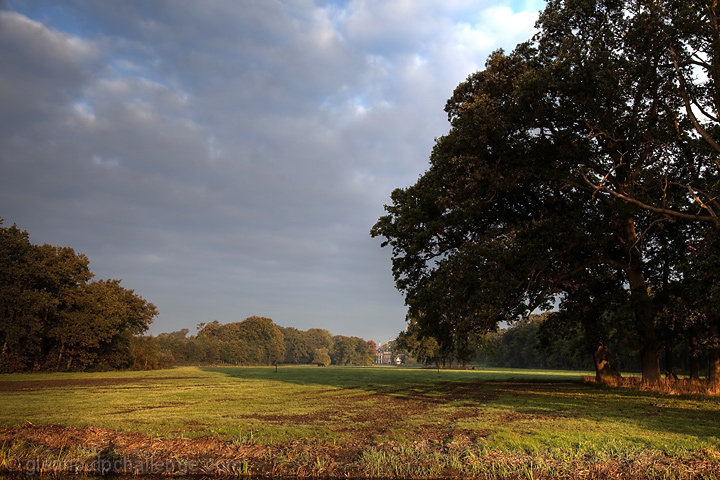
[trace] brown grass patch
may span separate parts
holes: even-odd
[[[152,377],[130,378],[114,378],[65,379],[27,380],[20,380],[0,381],[0,392],[24,391],[33,390],[50,389],[55,388],[113,386],[125,384],[131,384],[148,382],[153,381],[176,380],[182,380],[203,377]]]
[[[640,377],[631,377],[609,378],[601,382],[594,377],[584,377],[584,383],[608,387],[627,388],[664,394],[668,395],[687,396],[720,396],[720,389],[712,387],[704,381],[693,379],[675,379],[667,377],[663,379],[657,384],[644,383]]]
[[[304,414],[255,414],[233,415],[233,418],[250,419],[258,420],[266,422],[285,424],[311,424],[331,418],[336,412],[334,411],[323,411],[319,412],[316,412]]]
[[[196,403],[180,402],[170,402],[163,404],[158,405],[144,406],[111,412],[109,414],[125,414],[132,413],[140,411],[152,410],[156,409],[171,408],[181,406],[188,406]]]

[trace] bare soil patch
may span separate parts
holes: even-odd
[[[124,432],[94,427],[77,428],[54,425],[26,425],[21,427],[0,429],[0,443],[12,448],[12,444],[31,445],[33,452],[45,452],[39,459],[33,458],[18,462],[16,470],[28,470],[27,461],[38,462],[45,458],[62,459],[59,471],[74,471],[92,473],[155,474],[185,473],[190,474],[218,473],[232,474],[242,462],[252,461],[260,466],[268,447],[260,445],[236,445],[211,436],[193,439],[177,438],[155,438],[136,432]],[[62,452],[77,452],[79,448],[87,453],[77,458]],[[48,462],[46,472],[58,466]],[[41,471],[41,467],[35,466],[37,471]]]
[[[57,388],[80,387],[114,386],[116,385],[142,383],[154,381],[175,380],[198,378],[203,377],[143,377],[139,378],[106,378],[72,379],[21,380],[0,381],[0,392],[5,392],[35,390]]]

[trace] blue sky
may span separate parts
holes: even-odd
[[[158,306],[160,313],[151,330],[155,333],[193,327],[202,321],[239,321],[251,315],[265,315],[285,326],[326,328],[335,333],[387,341],[405,327],[403,298],[395,291],[390,270],[390,252],[368,235],[394,188],[411,185],[426,168],[434,139],[448,131],[443,107],[455,86],[483,64],[490,51],[510,48],[531,37],[542,1],[382,0],[327,2],[305,0],[207,1],[0,0],[0,217],[29,231],[33,242],[71,246],[88,256],[97,278],[116,278]]]

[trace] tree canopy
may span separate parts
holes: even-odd
[[[36,370],[41,369],[62,370],[96,368],[122,368],[130,365],[130,344],[133,337],[146,331],[158,311],[155,306],[121,285],[119,280],[107,280],[91,281],[93,275],[89,268],[89,260],[83,254],[76,254],[72,248],[31,244],[28,233],[14,226],[0,228],[0,367],[2,371]]]
[[[253,316],[239,322],[221,323],[217,321],[199,324],[197,335],[189,335],[188,329],[153,336],[135,337],[133,344],[133,368],[161,368],[176,365],[219,364],[240,365],[303,364],[370,365],[375,361],[376,349],[374,342],[355,337],[333,336],[328,330],[313,328],[304,331],[296,328],[278,326],[269,318]]]

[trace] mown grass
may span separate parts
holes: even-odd
[[[717,468],[720,457],[720,400],[716,397],[680,397],[623,388],[603,388],[583,383],[581,373],[506,369],[480,370],[435,370],[365,367],[280,367],[277,372],[271,367],[236,367],[192,368],[147,372],[0,375],[0,427],[53,424],[76,427],[92,426],[159,437],[193,438],[214,436],[237,445],[262,445],[275,448],[296,443],[343,450],[342,460],[304,452],[307,472],[331,471],[332,462],[352,463],[350,471],[373,476],[431,477],[461,475],[540,475],[594,465],[635,465],[646,473],[651,465],[665,464],[663,475],[683,476],[683,464],[697,462]]]

